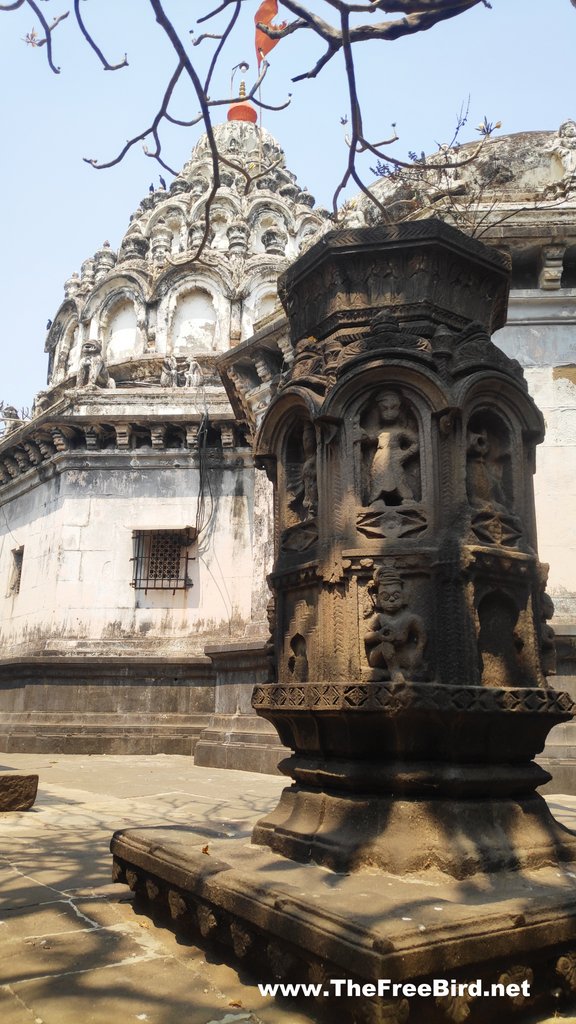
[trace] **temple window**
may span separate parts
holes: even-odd
[[[23,564],[24,546],[12,550],[12,562],[8,590],[8,596],[17,595],[20,591],[22,571]]]
[[[138,591],[159,590],[170,591],[174,593],[178,590],[186,590],[194,586],[189,574],[189,563],[194,557],[190,551],[196,536],[195,529],[188,527],[183,529],[169,530],[139,530],[133,532],[134,555],[132,559],[133,569],[133,577],[131,585]]]

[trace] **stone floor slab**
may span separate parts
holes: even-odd
[[[40,774],[38,801],[30,811],[0,815],[0,899],[7,910],[7,894],[13,910],[0,916],[11,923],[11,934],[0,923],[0,972],[6,950],[16,949],[27,972],[13,988],[0,986],[0,1024],[124,1024],[141,1019],[156,1024],[206,1024],[228,1020],[228,1024],[315,1024],[313,1004],[281,1003],[259,993],[254,978],[237,970],[158,926],[134,907],[127,887],[111,884],[110,836],[115,829],[136,825],[140,827],[187,826],[190,843],[209,830],[236,835],[249,851],[245,826],[274,806],[285,781],[277,776],[255,776],[240,772],[199,768],[188,757],[167,755],[128,757],[113,756],[1,754],[6,769]],[[94,926],[80,951],[75,940],[76,926],[58,940],[69,944],[64,958],[64,946],[49,948],[24,944],[29,923],[37,913],[37,923],[28,934],[40,942],[58,933],[62,908],[69,922],[71,913],[85,915]],[[550,798],[555,814],[569,826],[576,822],[576,798],[555,795]],[[321,902],[327,911],[336,907],[338,893],[326,883],[321,895],[309,892],[309,904]],[[48,967],[54,951],[59,968],[67,958],[66,970],[32,980],[43,956]],[[576,1024],[576,1016],[561,1012],[554,1023]],[[434,906],[442,906],[433,887],[419,899],[421,907],[432,893]],[[418,905],[418,895],[407,885],[403,899]],[[369,902],[359,887],[355,895],[359,908]],[[488,896],[479,888],[476,895],[480,909]],[[209,856],[218,841],[214,834],[208,836]],[[284,886],[290,880],[279,870],[277,879]],[[295,886],[297,900],[306,896],[304,888]],[[541,1016],[529,1024],[553,1024]],[[388,880],[386,888],[397,887],[397,880]],[[426,911],[441,917],[445,911]]]
[[[34,1011],[25,1005],[18,995],[7,989],[0,987],[0,1019],[3,1024],[36,1024],[38,1019]]]

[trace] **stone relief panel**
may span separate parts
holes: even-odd
[[[311,668],[315,663],[317,612],[316,601],[312,591],[299,589],[296,593],[286,595],[285,614],[286,627],[283,636],[283,649],[280,668],[280,678],[289,683],[308,682]]]
[[[287,438],[285,446],[284,475],[285,487],[282,515],[281,549],[285,551],[305,551],[316,542],[318,535],[316,520],[318,505],[317,459],[317,442],[315,428],[309,420],[305,419],[295,423]]]
[[[411,405],[400,389],[386,389],[378,393],[360,415],[360,463],[359,482],[360,492],[357,525],[358,534],[368,539],[415,537],[427,528],[427,516],[421,504],[422,492],[420,461],[420,439],[417,421]]]
[[[483,596],[478,606],[478,646],[482,686],[514,686],[519,684],[525,674],[522,656],[525,640],[522,634],[519,608],[511,596],[501,591],[493,591]]]
[[[390,680],[394,682],[424,679],[427,669],[425,654],[428,637],[423,618],[414,611],[410,597],[407,592],[404,580],[397,569],[380,566],[374,570],[372,584],[369,588],[370,604],[365,612],[364,635],[365,654],[369,669],[362,672],[365,680]]]
[[[466,442],[466,489],[468,501],[472,509],[471,531],[473,543],[515,547],[522,536],[522,522],[514,512],[515,499],[512,474],[512,442],[509,429],[500,417],[488,410],[482,410],[473,414],[468,423]]]
[[[363,463],[362,472],[363,487],[362,504],[374,510],[383,510],[388,507],[420,501],[421,496],[419,438],[416,420],[407,401],[399,390],[387,389],[379,393],[361,418]]]

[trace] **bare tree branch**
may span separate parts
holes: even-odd
[[[313,10],[306,0],[281,0],[282,6],[294,20],[276,25],[258,22],[256,27],[274,41],[305,30],[319,40],[321,51],[313,66],[292,78],[296,82],[317,77],[336,54],[342,52],[348,91],[350,131],[346,165],[333,197],[335,211],[344,190],[352,182],[388,216],[379,198],[363,181],[357,167],[358,158],[367,152],[398,170],[410,170],[413,164],[392,156],[388,147],[397,141],[396,131],[390,138],[375,142],[366,137],[363,126],[361,98],[358,93],[354,59],[355,47],[366,41],[390,41],[426,30],[448,19],[456,17],[479,5],[491,7],[487,0],[318,0]],[[130,138],[114,158],[104,162],[94,159],[85,160],[99,170],[119,164],[137,143],[143,143],[145,154],[171,173],[175,173],[163,155],[161,131],[164,123],[186,128],[202,123],[206,133],[213,178],[205,209],[205,232],[195,255],[199,257],[208,239],[210,208],[220,184],[220,166],[229,166],[244,177],[246,192],[257,178],[272,169],[259,167],[255,174],[220,153],[212,124],[212,108],[248,101],[265,110],[282,110],[290,103],[290,98],[279,104],[263,102],[259,92],[269,66],[267,61],[261,61],[257,77],[246,94],[235,96],[210,96],[216,71],[222,65],[224,49],[238,23],[242,13],[249,10],[252,25],[254,0],[220,0],[210,11],[210,0],[195,6],[204,7],[196,24],[202,24],[222,15],[226,17],[221,31],[207,32],[193,39],[179,34],[164,7],[164,0],[147,0],[160,29],[169,42],[175,56],[175,68],[159,101],[157,111],[147,127]],[[48,7],[52,0],[15,0],[0,5],[0,14],[28,7],[35,14],[44,34],[41,38],[34,28],[25,39],[33,47],[46,47],[48,63],[53,72],[60,73],[53,60],[53,31],[70,12],[59,13],[50,25],[39,5]],[[128,55],[120,63],[111,63],[82,17],[81,0],[71,0],[77,27],[83,40],[96,55],[104,70],[115,71],[128,65]],[[171,109],[176,85],[187,82],[198,105],[198,114],[191,118],[178,117]],[[190,52],[201,43],[215,42],[203,82],[197,63],[191,59]],[[440,171],[446,164],[427,162],[427,171]],[[476,158],[479,148],[458,163],[470,163]],[[357,24],[359,15],[368,15],[369,23]],[[330,20],[322,16],[322,10],[330,14]],[[382,21],[381,14],[393,16]]]
[[[143,142],[150,134],[154,135],[157,131],[158,126],[164,117],[175,87],[185,67],[181,62],[174,72],[170,80],[163,97],[159,111],[155,116],[151,125],[142,132],[129,139],[118,155],[110,161],[103,163],[93,158],[84,158],[84,162],[88,163],[98,170],[107,169],[120,163],[132,147],[138,142]],[[166,167],[171,173],[175,173],[170,168]]]
[[[52,32],[62,20],[68,17],[69,12],[65,12],[54,19],[51,25],[49,25],[34,0],[26,0],[27,4],[34,12],[37,16],[41,24],[45,34],[44,39],[37,42],[36,45],[41,46],[46,45],[47,59],[50,68],[56,74],[60,74],[60,68],[55,65],[53,61],[52,44]]]
[[[117,70],[128,65],[127,54],[124,55],[124,59],[120,63],[114,64],[110,64],[86,28],[80,13],[80,0],[74,0],[74,9],[77,22],[81,32],[91,48],[94,50],[103,66],[104,70]]]
[[[241,0],[236,0],[234,10],[232,15],[225,30],[221,36],[220,41],[214,53],[206,78],[204,85],[204,94],[208,97],[211,80],[221,54],[223,48],[233,29],[241,10]]]

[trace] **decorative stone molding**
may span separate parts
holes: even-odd
[[[576,706],[567,693],[537,688],[487,688],[475,686],[453,686],[392,681],[363,683],[335,683],[325,684],[308,682],[306,686],[270,684],[255,686],[252,703],[255,709],[280,708],[310,710],[342,710],[370,712],[379,709],[393,715],[409,708],[432,712],[490,713],[503,711],[517,714],[570,716]]]
[[[124,453],[136,449],[143,451],[143,446],[138,444],[133,424],[129,422],[111,421],[107,415],[102,423],[92,420],[86,423],[63,420],[51,422],[43,418],[40,426],[34,421],[24,424],[11,445],[11,436],[4,435],[0,440],[0,488],[26,473],[39,468],[49,462],[58,454],[71,453]],[[149,451],[169,451],[179,447],[192,451],[197,450],[197,445],[200,417],[199,413],[196,422],[185,422],[180,415],[174,419],[151,420],[148,427]],[[233,420],[211,420],[212,436],[211,446],[231,451],[239,447],[246,448],[246,441]],[[173,444],[178,435],[182,444]],[[142,423],[141,415],[137,420]]]

